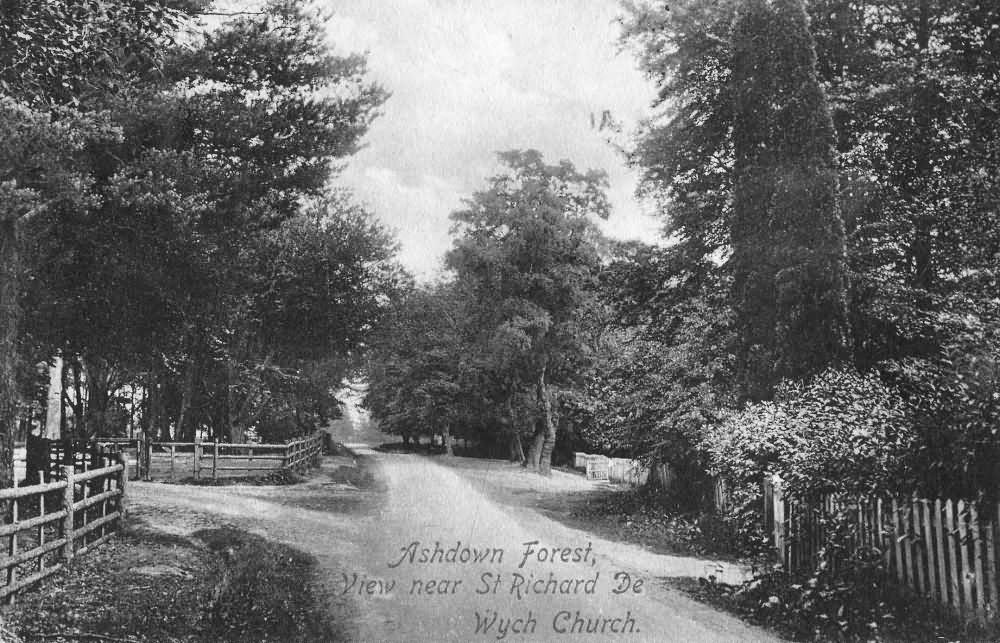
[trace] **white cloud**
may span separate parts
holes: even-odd
[[[648,105],[653,93],[627,54],[617,55],[615,18],[618,1],[576,0],[383,0],[340,0],[330,30],[331,38],[342,51],[369,51],[370,74],[392,92],[383,117],[374,124],[366,140],[368,146],[354,160],[339,181],[361,193],[385,222],[399,230],[403,262],[420,276],[431,276],[450,244],[448,214],[496,169],[495,152],[512,148],[537,148],[551,161],[568,158],[581,168],[601,168],[609,173],[614,214],[604,229],[615,236],[653,239],[659,224],[644,214],[632,195],[636,176],[591,126],[590,116],[607,110],[627,124],[634,124]]]

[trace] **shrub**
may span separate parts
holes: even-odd
[[[894,488],[906,453],[912,442],[905,405],[897,391],[883,383],[876,374],[860,374],[852,370],[830,369],[803,383],[784,383],[779,387],[775,401],[751,404],[705,434],[703,446],[709,454],[714,475],[723,475],[739,486],[756,487],[767,473],[776,473],[784,479],[787,494],[804,496],[830,492],[865,493]]]
[[[822,493],[841,492],[863,494],[894,488],[912,439],[902,397],[873,374],[862,374],[846,369],[830,369],[803,383],[783,383],[778,389],[775,401],[752,404],[728,417],[720,424],[707,430],[702,440],[702,447],[708,454],[712,474],[727,477],[733,488],[733,507],[722,515],[739,550],[749,552],[757,551],[767,542],[762,523],[761,485],[766,475],[777,473],[785,482],[785,493],[791,496],[809,497]]]
[[[331,641],[342,640],[322,615],[322,607],[310,584],[316,562],[307,555],[290,548],[232,528],[222,528],[197,532],[196,536],[205,542],[209,548],[222,556],[224,566],[207,611],[207,621],[212,631],[223,640],[301,643],[308,641]]]
[[[911,453],[906,480],[913,489],[926,496],[975,498],[982,493],[990,503],[998,500],[996,480],[1000,479],[1000,322],[982,323],[971,317],[963,318],[960,331],[954,331],[952,339],[937,357],[902,359],[887,365],[886,370],[906,396],[910,415],[913,419],[916,447]]]

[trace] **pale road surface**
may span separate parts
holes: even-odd
[[[351,619],[358,642],[506,641],[580,641],[691,642],[780,641],[777,637],[663,587],[656,577],[701,575],[712,567],[704,560],[654,555],[638,547],[606,541],[559,524],[534,511],[497,504],[479,490],[482,481],[422,456],[375,453],[355,440],[352,447],[375,456],[387,489],[375,507],[358,515],[329,510],[321,500],[337,486],[321,473],[307,484],[290,487],[198,487],[132,482],[128,491],[137,515],[160,528],[183,533],[198,527],[197,514],[210,515],[313,554],[318,560],[323,593],[337,619]],[[420,563],[419,548],[434,549],[437,542],[445,552],[459,545],[454,555],[460,558],[464,548],[492,551],[489,561]],[[520,565],[529,541],[540,541],[535,547],[569,547],[568,561],[540,562],[536,554]],[[558,592],[518,596],[510,592],[517,575],[544,581],[536,589]],[[643,580],[639,593],[613,594],[616,573]],[[579,484],[582,478],[563,473],[552,484]],[[396,583],[387,594],[381,594],[379,581]],[[336,436],[349,443],[358,438],[373,438],[355,434]],[[429,595],[420,594],[430,580],[438,581]],[[345,588],[355,572],[363,582]],[[499,616],[488,632],[482,630],[495,613]],[[501,619],[512,619],[505,632],[500,629]],[[416,554],[411,564],[406,550]]]

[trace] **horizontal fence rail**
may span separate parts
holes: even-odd
[[[103,543],[122,530],[125,518],[124,500],[127,462],[123,454],[114,462],[106,457],[99,468],[77,471],[73,465],[63,465],[59,479],[34,485],[0,489],[0,504],[9,522],[0,526],[0,544],[4,548],[0,558],[0,599],[11,603],[17,593],[54,573],[77,554],[83,553]]]
[[[787,499],[782,492],[780,480],[768,479],[765,483],[765,516],[771,526],[775,548],[784,568],[795,573],[815,568],[824,549],[828,554],[833,543],[848,549],[839,556],[865,551],[881,557],[883,566],[893,581],[956,611],[968,618],[982,622],[998,620],[1000,570],[997,552],[1000,547],[1000,532],[997,519],[1000,514],[1000,504],[979,505],[975,502],[950,499],[855,497],[840,495],[821,496],[810,502]]]
[[[324,444],[324,433],[319,431],[309,436],[284,444],[239,444],[215,442],[147,442],[145,477],[149,479],[211,479],[264,476],[279,471],[300,471],[315,463],[321,454]]]

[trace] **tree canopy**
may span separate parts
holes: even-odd
[[[489,179],[487,187],[467,200],[464,208],[453,213],[456,239],[445,261],[454,274],[454,282],[421,294],[400,315],[384,341],[397,349],[388,352],[372,366],[373,387],[368,403],[385,428],[415,433],[422,422],[415,409],[435,409],[436,421],[454,425],[457,416],[496,442],[509,441],[512,454],[523,458],[522,437],[534,436],[526,460],[543,473],[548,473],[557,435],[558,391],[581,386],[580,365],[590,359],[582,327],[585,307],[593,294],[600,265],[601,238],[594,220],[607,217],[606,178],[600,172],[580,172],[568,161],[548,165],[536,150],[500,153],[506,171]],[[422,396],[412,409],[400,400],[403,394]],[[392,405],[384,397],[388,391],[395,391]]]
[[[6,127],[0,134],[14,170],[1,185],[19,199],[2,199],[24,219],[21,243],[11,230],[5,247],[25,255],[24,269],[6,270],[7,364],[13,364],[17,346],[26,363],[62,355],[80,386],[71,399],[72,427],[81,437],[109,431],[108,414],[120,409],[119,390],[132,390],[131,409],[151,436],[243,438],[249,430],[276,437],[308,430],[338,410],[331,391],[357,363],[367,335],[408,279],[395,261],[395,241],[349,194],[330,192],[329,181],[356,149],[388,93],[366,79],[364,57],[332,54],[322,22],[295,2],[274,0],[257,13],[234,15],[209,28],[194,22],[209,3],[166,0],[140,3],[12,3],[0,19],[0,64]],[[15,299],[30,321],[18,333]],[[30,141],[31,159],[19,152],[18,141]],[[12,433],[14,409],[3,424]]]
[[[739,398],[769,399],[779,379],[802,380],[847,356],[846,370],[874,371],[913,404],[905,422],[920,429],[907,453],[914,471],[937,471],[940,475],[909,477],[913,484],[973,493],[992,465],[996,444],[982,432],[995,416],[987,409],[982,424],[970,423],[937,391],[990,390],[989,377],[969,389],[969,372],[949,367],[958,354],[984,356],[995,352],[997,261],[996,190],[988,176],[996,166],[996,28],[997,8],[974,2],[885,2],[721,0],[628,3],[622,36],[660,92],[653,112],[640,131],[631,159],[642,175],[641,191],[658,202],[672,246],[648,251],[664,269],[659,279],[629,278],[640,290],[611,296],[625,306],[642,303],[621,321],[642,334],[654,329],[670,340],[659,348],[691,369],[707,363],[735,365],[734,375],[716,378],[700,409],[703,418],[726,412]],[[705,355],[670,337],[679,313],[703,302],[709,292],[736,342],[715,342]],[[645,253],[623,258],[637,273],[652,262]],[[675,429],[649,424],[649,443]],[[846,375],[821,380],[831,388],[856,381]],[[676,385],[692,394],[702,385],[696,380]],[[965,444],[962,457],[945,447],[944,442]]]

